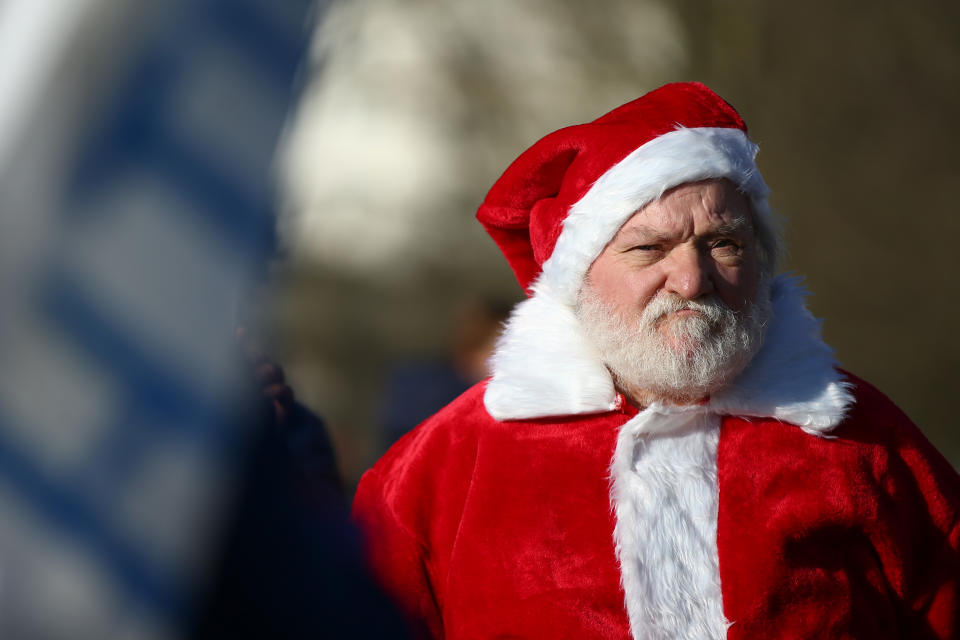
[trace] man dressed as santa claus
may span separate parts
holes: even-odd
[[[353,513],[366,531],[371,565],[423,634],[435,638],[773,639],[778,638],[959,638],[960,622],[960,477],[895,405],[870,385],[837,367],[795,279],[774,275],[781,244],[745,123],[731,106],[702,84],[680,83],[664,86],[589,123],[550,133],[520,156],[492,187],[477,217],[499,245],[529,297],[515,308],[492,360],[493,374],[402,439],[362,478]]]

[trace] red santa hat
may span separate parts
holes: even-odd
[[[492,187],[476,216],[500,247],[522,287],[531,295],[537,279],[569,301],[575,298],[587,269],[622,225],[644,205],[659,198],[666,190],[684,183],[713,178],[729,178],[750,198],[755,216],[769,218],[768,190],[753,160],[758,149],[747,137],[747,126],[734,108],[702,83],[670,83],[612,111],[591,122],[567,127],[544,137],[516,159]]]
[[[746,124],[731,105],[700,83],[675,83],[659,88],[587,124],[571,126],[547,135],[522,154],[492,187],[476,216],[500,247],[529,298],[515,308],[491,359],[492,376],[484,397],[489,414],[500,420],[609,411],[619,402],[611,376],[581,329],[576,311],[577,298],[588,269],[623,224],[642,207],[679,184],[722,177],[731,180],[750,199],[764,254],[763,230],[775,228],[767,202],[768,190],[753,160],[758,148],[748,139]],[[766,271],[772,270],[774,255],[767,255]]]

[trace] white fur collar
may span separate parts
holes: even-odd
[[[542,281],[535,285],[533,296],[516,306],[491,360],[493,374],[485,392],[484,403],[491,416],[501,421],[607,412],[618,408],[620,400],[611,376],[596,351],[583,334],[573,307]],[[836,427],[854,402],[849,386],[838,371],[830,349],[821,339],[820,324],[804,306],[805,292],[796,277],[778,276],[771,285],[773,317],[760,353],[730,387],[712,397],[706,408],[717,414],[775,418],[798,426],[808,433],[820,435]]]

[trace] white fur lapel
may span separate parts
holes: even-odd
[[[534,295],[516,306],[491,361],[493,374],[485,393],[485,405],[489,413],[499,421],[608,412],[618,407],[618,396],[611,377],[595,350],[583,335],[573,307],[541,281],[534,288]],[[716,414],[771,417],[796,425],[813,434],[823,434],[839,424],[854,401],[848,385],[838,371],[830,349],[821,338],[819,323],[804,306],[805,293],[796,277],[778,276],[771,286],[773,317],[762,348],[751,364],[729,388],[711,398],[708,409]]]
[[[485,391],[484,402],[489,414],[498,420],[524,419],[548,416],[587,414],[615,410],[618,405],[618,395],[610,375],[593,346],[583,333],[573,308],[563,302],[541,281],[534,287],[535,294],[515,307],[491,359],[492,376]]]
[[[709,405],[713,412],[723,415],[737,415],[775,418],[798,426],[808,433],[820,435],[838,425],[855,402],[850,386],[837,369],[832,350],[821,338],[821,322],[813,317],[804,304],[806,294],[797,277],[781,276],[774,280],[772,292],[774,317],[768,329],[763,346],[752,362],[731,387],[711,398]]]

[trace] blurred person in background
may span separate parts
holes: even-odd
[[[216,548],[218,552],[212,566],[212,580],[200,596],[190,636],[199,639],[226,638],[405,638],[405,629],[399,614],[372,580],[362,560],[357,531],[347,521],[347,502],[336,466],[334,451],[322,420],[296,400],[280,366],[266,357],[240,330],[243,362],[253,370],[249,390],[262,396],[249,404],[249,426],[254,435],[236,480],[237,492]]]
[[[677,83],[660,88],[587,124],[564,128],[540,140],[512,164],[488,193],[477,217],[498,244],[529,297],[515,308],[493,355],[491,379],[472,388],[396,444],[360,481],[353,515],[368,533],[371,564],[424,637],[621,638],[955,638],[960,631],[960,477],[893,403],[869,384],[837,366],[795,278],[775,275],[781,242],[745,123],[731,106],[700,83]]]
[[[392,366],[385,386],[381,438],[383,452],[400,437],[472,386],[489,375],[487,363],[503,324],[509,316],[510,306],[489,298],[464,304],[453,317],[449,353],[442,359],[422,361],[404,361]]]

